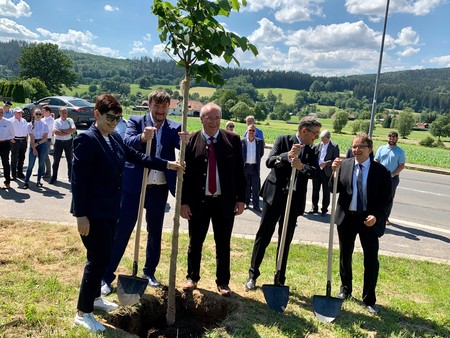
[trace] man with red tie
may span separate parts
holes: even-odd
[[[189,221],[188,271],[185,290],[195,289],[200,278],[200,268],[203,243],[207,234],[210,221],[212,222],[216,247],[216,282],[220,295],[229,296],[231,291],[228,285],[230,278],[230,244],[235,215],[240,215],[244,210],[245,188],[245,181],[240,139],[238,135],[220,129],[221,108],[213,103],[208,103],[200,110],[200,118],[203,126],[202,130],[193,133],[187,146],[185,160],[186,167],[183,184],[180,215]]]

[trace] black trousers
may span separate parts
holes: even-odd
[[[256,235],[252,253],[251,264],[249,271],[249,277],[255,280],[260,276],[260,272],[259,268],[264,257],[266,249],[270,242],[276,226],[277,222],[279,223],[278,232],[278,242],[276,259],[280,250],[280,241],[282,234],[284,218],[287,200],[287,192],[285,193],[280,193],[271,205],[264,201],[263,204],[262,215],[260,225]],[[296,208],[294,207],[298,202],[298,196],[296,192],[293,192],[287,230],[282,262],[279,274],[279,282],[284,285],[289,250],[295,230],[297,219]]]
[[[378,254],[379,248],[379,239],[373,227],[367,227],[363,222],[366,216],[362,215],[346,215],[342,223],[337,226],[339,239],[340,255],[340,264],[341,290],[349,294],[352,292],[352,281],[353,277],[352,268],[352,256],[357,233],[359,236],[364,256],[364,282],[362,296],[363,301],[367,306],[376,304],[376,299],[375,290],[377,283],[379,268]]]
[[[318,211],[318,204],[319,200],[320,190],[322,187],[322,206],[321,210],[324,214],[328,211],[328,207],[330,203],[330,189],[328,185],[330,179],[323,170],[319,170],[319,177],[313,179],[312,203],[314,211]]]
[[[14,179],[15,178],[19,175],[23,175],[23,168],[27,147],[27,139],[25,138],[22,140],[15,140],[15,143],[11,143],[11,175]]]
[[[202,247],[207,234],[210,222],[212,223],[216,248],[216,285],[228,285],[230,278],[230,245],[232,230],[234,222],[234,211],[235,201],[227,201],[221,197],[211,198],[213,197],[204,197],[204,202],[196,206],[190,206],[192,215],[189,221],[189,242],[187,259],[188,261],[188,272],[186,278],[189,278],[196,282],[200,280],[200,270],[202,251]]]
[[[245,164],[244,169],[244,173],[246,180],[246,191],[245,204],[248,205],[250,204],[251,199],[254,207],[259,207],[259,203],[260,181],[260,175],[257,169],[257,164]]]
[[[87,250],[87,262],[85,266],[80,288],[77,309],[83,312],[88,313],[93,312],[93,305],[95,298],[99,297],[101,293],[101,282],[102,276],[109,262],[111,255],[113,240],[117,219],[89,219],[90,223],[90,230],[88,236],[80,236],[84,245]]]
[[[59,165],[62,156],[63,150],[67,161],[68,173],[68,177],[70,181],[71,175],[72,164],[73,154],[73,143],[72,139],[68,140],[55,140],[53,157],[54,157],[52,169],[53,170],[52,181],[57,180]]]
[[[6,184],[10,184],[11,177],[10,174],[10,164],[9,160],[10,146],[10,142],[11,141],[8,140],[4,141],[0,141],[0,154],[3,170],[4,177],[5,179],[4,183]]]

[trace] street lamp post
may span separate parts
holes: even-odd
[[[372,138],[373,131],[374,127],[374,118],[376,111],[377,97],[378,87],[378,83],[381,69],[385,38],[388,15],[389,7],[390,0],[387,0],[386,10],[385,15],[384,25],[382,37],[381,47],[380,52],[378,69],[375,81],[375,85],[373,99],[371,114],[369,130],[369,137]]]

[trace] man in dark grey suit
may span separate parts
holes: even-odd
[[[322,187],[322,202],[321,215],[324,216],[327,214],[330,201],[330,190],[328,185],[332,172],[331,165],[335,158],[339,157],[339,146],[330,140],[331,136],[330,132],[327,130],[323,130],[320,135],[321,142],[316,144],[313,148],[316,152],[320,169],[317,177],[313,179],[312,208],[309,212],[311,214],[318,214],[318,206],[320,191]]]
[[[249,272],[249,278],[246,284],[246,290],[256,290],[256,280],[260,274],[259,268],[276,226],[277,221],[279,223],[278,238],[281,238],[284,217],[287,200],[289,183],[293,166],[297,170],[287,228],[286,239],[282,257],[282,265],[277,280],[284,285],[288,253],[296,225],[297,217],[303,214],[305,208],[308,179],[316,175],[318,168],[317,156],[311,146],[320,133],[321,123],[312,117],[305,117],[300,121],[296,135],[282,135],[278,136],[266,161],[266,166],[272,169],[264,182],[261,192],[263,199],[263,208],[260,226],[255,239]],[[276,251],[280,250],[279,243]]]
[[[261,210],[259,204],[260,178],[260,165],[264,152],[264,141],[254,136],[256,133],[256,128],[254,124],[250,124],[247,128],[247,136],[241,140],[243,161],[244,163],[244,173],[246,180],[246,195],[245,199],[246,209],[249,209],[250,199],[252,199],[253,207],[255,211],[260,212]]]
[[[391,192],[391,180],[389,171],[382,165],[375,161],[370,157],[373,147],[372,140],[365,134],[360,134],[353,139],[352,146],[352,152],[354,157],[342,160],[338,158],[333,161],[332,169],[341,168],[338,179],[337,189],[339,193],[336,212],[336,221],[339,238],[341,288],[337,298],[348,299],[352,292],[352,257],[356,235],[359,234],[360,240],[364,255],[364,281],[362,299],[366,306],[369,313],[376,314],[377,310],[375,306],[376,300],[375,290],[377,282],[379,269],[378,253],[379,249],[379,238],[384,234],[387,208],[392,199]]]

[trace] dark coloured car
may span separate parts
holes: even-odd
[[[68,96],[53,96],[43,98],[33,103],[27,104],[22,107],[23,111],[23,116],[27,121],[31,121],[32,111],[37,107],[41,107],[47,105],[51,110],[53,114],[55,119],[59,117],[59,108],[63,106],[67,108],[68,113],[68,117],[74,120],[75,124],[85,123],[89,126],[95,121],[94,114],[94,105],[86,100],[80,98]]]

